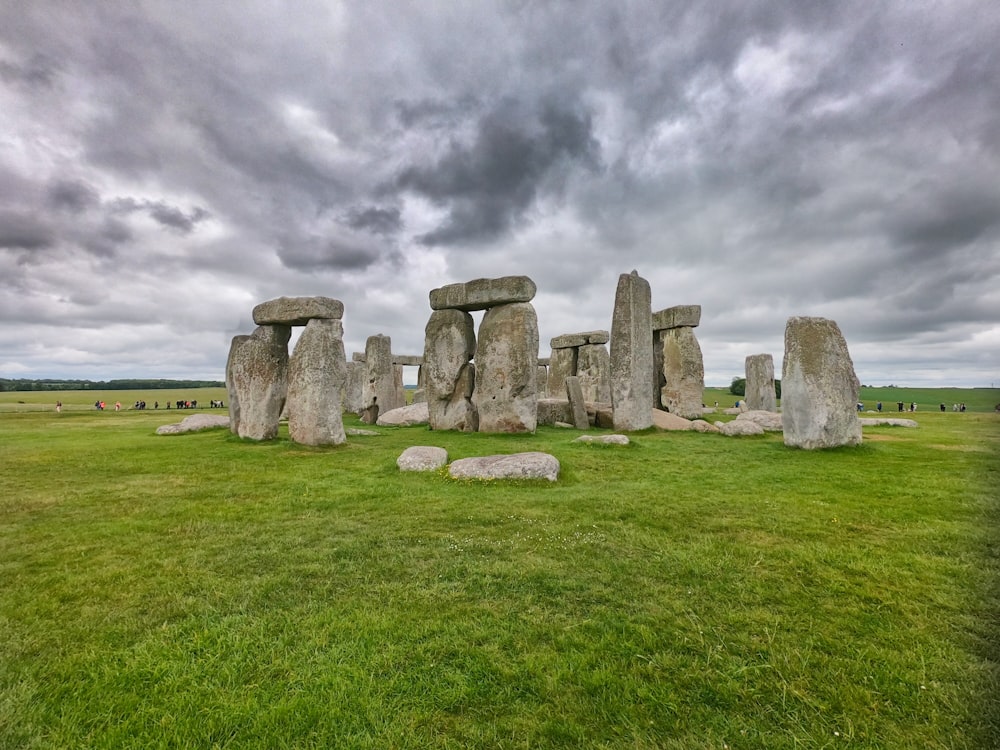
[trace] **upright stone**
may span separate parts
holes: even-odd
[[[397,364],[393,364],[393,371],[394,402],[398,405],[394,408],[399,408],[406,405],[406,391],[403,380],[404,373],[403,369],[403,365]]]
[[[773,359],[772,354],[764,354],[748,355],[745,360],[745,396],[749,410],[775,412],[777,408]]]
[[[226,371],[226,382],[228,398],[228,406],[230,430],[234,434],[238,435],[240,416],[239,398],[236,389],[233,378],[233,372],[234,354],[238,348],[244,344],[250,337],[249,335],[238,335],[232,338],[229,354],[227,358]]]
[[[289,436],[292,441],[307,445],[338,445],[346,441],[342,417],[347,368],[343,340],[343,329],[340,319],[311,319],[306,325],[289,360],[288,371],[288,392]]]
[[[401,401],[398,394],[395,369],[392,362],[391,345],[390,337],[380,334],[369,336],[366,342],[365,363],[367,368],[363,391],[362,421],[371,424],[375,424],[380,414],[405,405],[405,401]]]
[[[635,272],[620,275],[616,293],[611,332],[610,371],[614,429],[624,431],[645,429],[652,426],[651,404],[653,400],[653,358],[651,342],[651,292],[649,282]]]
[[[424,369],[425,386],[429,425],[432,430],[455,430],[474,433],[478,426],[476,411],[471,400],[475,382],[475,368],[471,361],[476,352],[475,322],[469,313],[454,309],[433,311],[425,328]]]
[[[573,347],[553,348],[549,360],[546,390],[555,398],[561,398],[565,390],[565,379],[570,376],[575,375],[577,370],[577,349]]]
[[[662,348],[664,385],[661,390],[661,403],[670,413],[689,419],[701,418],[703,414],[704,368],[701,349],[694,334],[693,328],[685,326],[662,331]]]
[[[233,349],[231,359],[231,380],[239,406],[238,435],[243,438],[258,440],[272,439],[277,436],[279,420],[286,400],[287,388],[288,355],[287,346],[291,331],[290,326],[280,325],[258,326],[248,338]]]
[[[579,379],[584,399],[590,402],[611,403],[610,374],[610,359],[607,349],[604,344],[588,344],[580,347],[577,351],[577,357],[576,374]]]
[[[571,410],[573,425],[576,429],[585,430],[589,428],[589,422],[586,405],[578,376],[569,376],[565,382],[567,395]]]
[[[782,373],[782,407],[784,442],[787,446],[811,449],[856,445],[862,442],[861,424],[857,416],[856,407],[860,386],[842,333],[834,321],[816,317],[793,317],[788,319],[785,332],[785,346]]]
[[[546,365],[539,363],[537,367],[537,376],[538,398],[547,398],[549,394],[547,386],[548,380],[548,368]]]
[[[364,408],[363,397],[364,384],[367,372],[366,363],[359,361],[346,362],[346,375],[344,391],[343,411],[357,415],[361,414]]]
[[[486,312],[480,326],[476,361],[477,371],[473,402],[479,415],[479,432],[499,433],[534,432],[537,425],[537,362],[539,341],[536,312],[530,303],[523,302],[493,307]]]
[[[413,395],[413,403],[425,403],[427,400],[426,387],[426,372],[423,364],[421,363],[418,368],[417,381],[417,385]]]

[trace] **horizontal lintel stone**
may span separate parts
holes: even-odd
[[[281,297],[261,303],[253,308],[252,317],[256,325],[282,325],[299,326],[306,325],[310,319],[332,319],[339,320],[343,318],[344,305],[340,300],[319,296],[311,297]]]
[[[505,304],[524,302],[530,302],[535,296],[537,288],[534,282],[527,276],[508,276],[506,277],[477,279],[464,283],[451,284],[432,290],[429,295],[431,310],[454,309],[472,311],[483,310]]]
[[[610,337],[608,331],[604,330],[593,331],[560,335],[552,338],[550,344],[552,349],[567,348],[573,348],[590,344],[604,344],[608,343]]]
[[[652,313],[652,327],[654,331],[685,327],[696,327],[700,324],[701,310],[701,305],[679,305]]]

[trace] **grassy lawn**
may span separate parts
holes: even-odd
[[[282,439],[264,444],[244,442],[223,431],[155,437],[154,428],[184,415],[162,411],[96,413],[91,393],[78,410],[0,413],[0,748],[427,748],[1000,748],[1000,414],[917,411],[920,428],[867,428],[860,448],[815,452],[785,449],[779,434],[742,439],[692,433],[639,432],[625,448],[574,444],[578,431],[541,427],[536,435],[498,436],[429,432],[426,428],[385,429],[336,448],[309,449]],[[473,483],[397,472],[394,459],[409,445],[445,446],[451,458],[532,450],[552,452],[563,465],[559,483]]]

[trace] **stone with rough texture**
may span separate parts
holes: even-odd
[[[718,427],[721,434],[728,436],[738,436],[761,435],[765,434],[765,429],[755,422],[747,420],[741,420],[737,419],[730,422],[716,422],[716,426]]]
[[[366,378],[367,370],[366,363],[359,361],[346,362],[346,373],[345,378],[343,411],[349,413],[357,415],[364,410],[363,400],[364,382]]]
[[[215,428],[230,427],[230,420],[228,416],[208,414],[196,414],[184,418],[178,423],[159,426],[155,431],[157,435],[178,434]]]
[[[605,330],[598,330],[585,332],[560,335],[551,339],[550,343],[551,349],[568,348],[576,348],[587,345],[599,345],[606,344],[609,340],[609,332]]]
[[[397,408],[379,415],[376,424],[381,427],[391,426],[402,427],[428,424],[428,405],[425,401]]]
[[[611,329],[610,366],[614,429],[624,431],[642,430],[652,426],[651,405],[653,401],[653,356],[651,342],[651,292],[649,282],[634,272],[620,276],[616,292]]]
[[[410,366],[416,366],[418,367],[423,365],[423,355],[403,355],[393,354],[393,363],[397,365]]]
[[[268,440],[276,437],[280,418],[287,396],[288,343],[291,331],[290,326],[280,325],[260,326],[231,352],[231,381],[239,407],[239,416],[237,434],[242,438],[257,440]]]
[[[565,378],[576,374],[578,348],[573,348],[552,349],[549,359],[546,388],[548,394],[554,398],[560,397],[565,391]]]
[[[572,419],[572,413],[569,401],[565,399],[547,398],[540,398],[537,402],[537,424],[549,426],[554,426],[557,422],[570,423]]]
[[[434,471],[446,465],[448,458],[447,451],[443,448],[431,446],[412,446],[404,450],[397,460],[397,466],[400,471]]]
[[[834,320],[816,317],[790,317],[787,322],[785,332],[785,347],[782,372],[782,408],[785,446],[812,449],[859,445],[862,440],[862,432],[856,409],[860,385],[843,335]]]
[[[475,367],[471,361],[476,351],[476,338],[473,318],[469,313],[457,310],[440,310],[432,312],[425,328],[424,371],[426,396],[429,412],[429,424],[432,430],[454,430],[474,433],[479,425],[472,399],[475,381]]]
[[[319,296],[310,297],[282,297],[261,303],[254,307],[252,314],[255,325],[271,325],[304,326],[312,319],[332,319],[339,320],[343,318],[344,305],[340,300]]]
[[[346,442],[342,416],[346,375],[346,358],[343,343],[343,328],[340,319],[311,319],[306,325],[289,359],[287,403],[289,440],[306,445],[338,445]]]
[[[559,461],[552,455],[540,452],[528,452],[515,454],[475,457],[456,460],[449,465],[449,474],[452,478],[481,479],[545,479],[552,482],[557,481],[560,468]]]
[[[251,337],[248,335],[238,335],[232,338],[230,350],[228,355],[225,374],[228,399],[229,424],[232,434],[238,435],[240,416],[239,398],[234,385],[232,375],[234,352],[247,341]]]
[[[745,360],[745,398],[749,409],[773,412],[777,411],[773,358],[771,354],[765,354],[748,355]]]
[[[365,359],[366,373],[363,385],[361,420],[369,424],[374,424],[380,414],[405,405],[405,396],[402,390],[402,374],[392,362],[391,337],[380,334],[369,336],[366,342]]]
[[[702,419],[691,420],[691,429],[698,432],[707,433],[711,432],[715,433],[719,432],[719,428]]]
[[[652,410],[651,413],[653,425],[657,428],[662,430],[677,431],[683,431],[692,429],[690,420],[674,414],[660,410]]]
[[[700,324],[701,310],[701,305],[681,305],[654,312],[651,316],[652,330],[656,331],[663,330],[668,330],[681,327],[696,327]]]
[[[567,395],[570,405],[573,426],[577,429],[584,430],[589,429],[590,424],[588,418],[586,406],[578,376],[571,376],[566,378],[565,382]]]
[[[775,412],[763,410],[748,410],[748,411],[740,413],[735,421],[751,421],[756,423],[762,427],[765,431],[782,431],[783,427],[782,415]]]
[[[612,434],[610,435],[583,435],[576,438],[573,442],[591,443],[617,445],[626,445],[630,444],[630,439],[625,435]]]
[[[538,392],[538,398],[549,398],[548,385],[548,367],[540,364],[537,367],[537,374],[536,381]]]
[[[576,374],[579,379],[585,400],[589,402],[600,402],[605,403],[611,401],[610,371],[610,358],[606,347],[602,344],[588,344],[577,348]]]
[[[486,310],[490,308],[513,303],[527,303],[533,299],[537,290],[535,283],[527,276],[509,276],[507,277],[478,279],[463,283],[456,283],[432,290],[429,296],[432,310],[454,309],[468,311]]]
[[[902,418],[859,418],[859,422],[863,427],[880,426],[895,426],[909,428],[914,428],[918,427],[918,422],[914,420]]]
[[[496,433],[534,432],[537,424],[537,382],[538,330],[536,313],[531,303],[514,303],[491,308],[484,315],[479,330],[479,338],[476,355],[476,381],[472,399],[478,414],[479,432]]]
[[[700,417],[703,413],[704,371],[702,352],[691,327],[680,327],[662,331],[662,347],[664,384],[661,389],[661,404],[670,412],[689,419]]]

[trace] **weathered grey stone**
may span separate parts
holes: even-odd
[[[286,401],[288,357],[287,346],[291,330],[289,326],[281,325],[260,326],[244,341],[231,350],[230,371],[235,397],[239,405],[239,415],[237,433],[240,437],[255,440],[266,440],[276,438],[280,416]]]
[[[902,418],[859,418],[859,422],[863,427],[882,426],[895,426],[909,428],[914,428],[918,427],[918,422],[914,420]]]
[[[366,358],[365,353],[361,352],[353,352],[351,361],[361,363],[366,363]]]
[[[397,465],[400,471],[434,471],[442,467],[447,463],[448,457],[447,451],[443,448],[431,446],[410,446],[397,459]]]
[[[765,431],[783,431],[782,418],[781,414],[771,411],[759,410],[749,410],[738,415],[735,421],[751,421],[756,423],[762,427]]]
[[[577,348],[552,349],[549,363],[546,390],[551,397],[558,398],[565,392],[565,378],[576,374],[577,362]]]
[[[572,421],[573,426],[577,429],[584,430],[589,429],[590,424],[588,418],[586,406],[578,376],[568,376],[565,381],[567,394],[571,409]]]
[[[417,386],[413,394],[412,403],[421,403],[427,401],[426,382],[426,372],[422,364],[418,367]]]
[[[550,363],[549,358],[545,357],[539,357],[538,360],[538,365],[548,368],[548,367]]]
[[[452,430],[475,432],[478,426],[477,414],[471,399],[475,381],[475,368],[471,362],[476,350],[476,342],[473,318],[469,313],[457,310],[440,310],[432,312],[425,328],[424,371],[426,396],[429,412],[429,424],[432,430]]]
[[[605,404],[596,407],[595,412],[595,426],[605,429],[614,429],[613,408],[611,404]]]
[[[720,433],[727,436],[738,436],[763,435],[765,432],[764,428],[755,422],[747,420],[741,420],[737,419],[730,422],[717,422],[716,425],[719,429]]]
[[[239,398],[232,377],[232,371],[234,356],[234,352],[247,341],[251,337],[248,335],[238,335],[232,338],[229,354],[227,358],[226,371],[226,382],[229,406],[229,423],[232,434],[238,435],[240,416]]]
[[[398,427],[403,427],[428,424],[428,404],[423,402],[401,407],[391,410],[380,415],[376,423],[378,426],[385,427],[389,426]]]
[[[702,419],[691,420],[691,430],[699,432],[706,433],[710,432],[717,433],[719,432],[719,428]]]
[[[782,408],[785,445],[809,449],[857,445],[862,441],[862,432],[856,409],[860,385],[843,335],[834,321],[816,317],[793,317],[788,319],[785,331],[785,347],[782,372]]]
[[[611,401],[610,366],[610,358],[606,347],[602,344],[587,344],[577,348],[576,374],[579,379],[584,398],[589,402],[600,402],[605,403]]]
[[[403,355],[393,354],[393,364],[407,366],[423,366],[423,355]]]
[[[360,415],[364,408],[363,394],[367,371],[366,363],[360,361],[346,362],[346,376],[344,390],[344,399],[343,410],[348,413]]]
[[[685,418],[665,411],[653,409],[651,413],[653,424],[657,429],[671,431],[683,431],[692,429],[692,422]]]
[[[448,285],[431,291],[429,297],[432,310],[455,309],[466,311],[484,310],[501,305],[516,303],[527,303],[533,299],[537,290],[535,283],[528,276],[509,276],[507,277],[478,279],[467,282]]]
[[[651,292],[649,282],[634,272],[620,276],[617,288],[612,321],[610,363],[614,429],[624,431],[642,430],[652,426],[651,405],[652,401],[653,359],[651,340]]]
[[[630,440],[626,435],[613,434],[609,435],[581,435],[572,442],[592,443],[614,445],[626,445],[630,444]]]
[[[485,456],[460,459],[452,462],[449,467],[449,475],[453,478],[492,479],[545,479],[553,482],[557,480],[560,468],[559,461],[552,455],[540,452],[527,452],[518,454]]]
[[[340,319],[311,319],[306,325],[289,360],[288,369],[288,391],[287,402],[289,438],[294,442],[306,445],[338,445],[346,442],[342,417],[345,387],[347,376],[346,360],[343,343],[343,328]]]
[[[575,348],[590,344],[606,344],[609,339],[609,332],[605,330],[578,333],[564,334],[551,339],[550,343],[551,349],[570,348]]]
[[[554,426],[557,422],[561,422],[569,424],[572,420],[572,411],[568,400],[564,399],[548,398],[538,399],[537,406],[537,424],[549,426]]]
[[[701,310],[701,305],[681,305],[664,309],[651,314],[652,330],[656,331],[672,329],[682,327],[696,327],[700,324]]]
[[[344,308],[342,301],[326,297],[313,296],[311,297],[282,297],[258,304],[252,311],[254,323],[258,325],[304,326],[312,319],[342,319]]]
[[[662,331],[663,374],[665,383],[661,390],[661,403],[669,412],[690,419],[702,416],[704,383],[704,368],[701,350],[691,327],[680,327]]]
[[[549,397],[548,386],[548,367],[543,365],[538,365],[536,381],[538,390],[538,398],[545,398]]]
[[[480,432],[501,433],[534,432],[537,424],[537,382],[538,330],[536,312],[530,303],[524,302],[492,307],[486,312],[480,325],[478,346],[476,356],[476,381],[472,399],[478,414]]]
[[[230,427],[230,420],[228,416],[208,414],[196,414],[184,418],[178,423],[159,426],[155,431],[157,435],[178,434],[215,428]]]
[[[346,428],[345,433],[349,436],[378,436],[382,434],[373,430],[357,428]]]
[[[405,405],[405,396],[402,392],[402,375],[392,363],[391,340],[389,336],[378,334],[368,337],[366,342],[365,363],[367,367],[362,396],[363,406],[361,420],[369,424],[374,424],[380,414]]]
[[[745,397],[749,409],[773,412],[777,411],[773,358],[771,354],[765,354],[748,355],[745,360]]]

